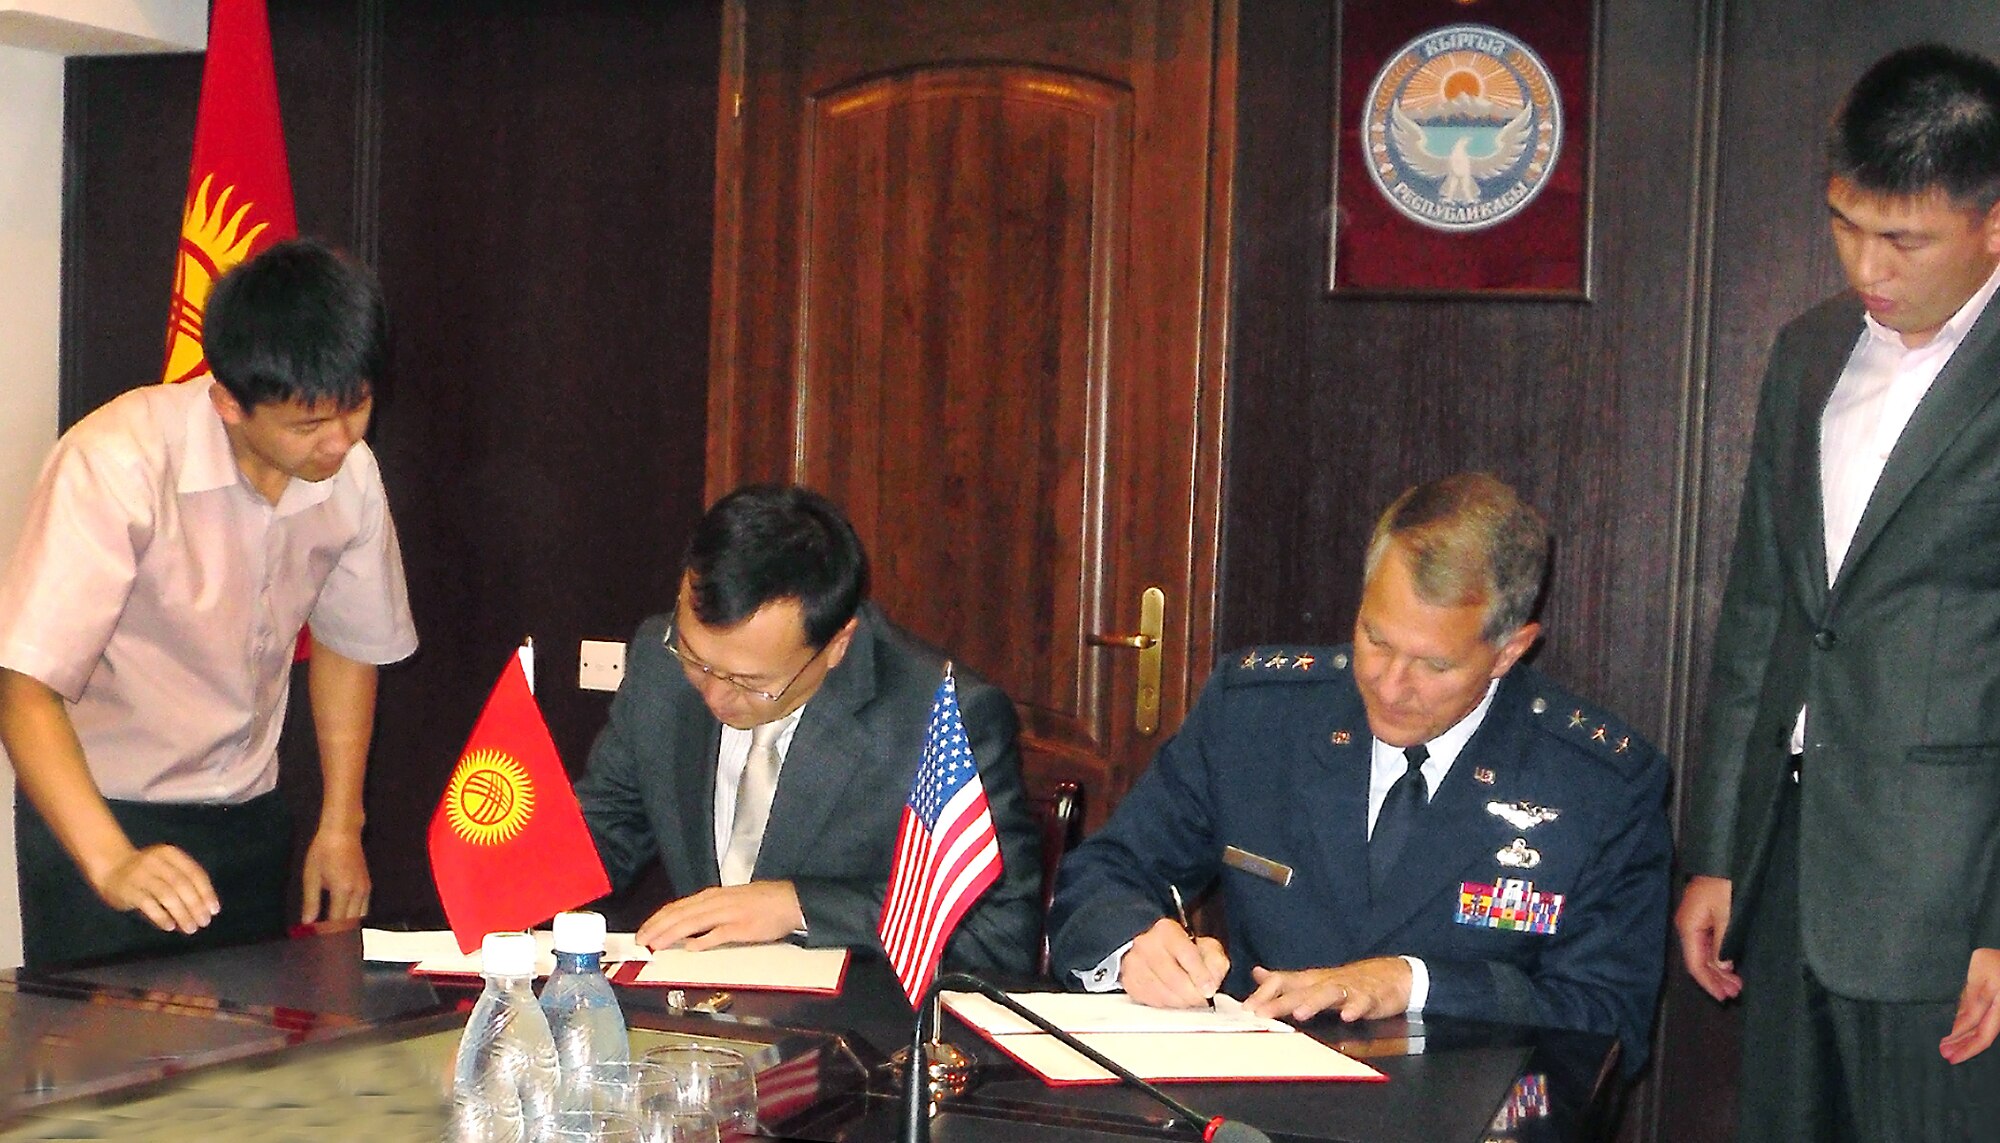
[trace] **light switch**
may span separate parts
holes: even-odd
[[[623,679],[626,647],[623,642],[591,640],[581,640],[579,659],[579,689],[612,692],[617,690]]]

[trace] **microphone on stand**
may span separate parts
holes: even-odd
[[[923,1072],[924,1046],[931,1033],[929,1014],[937,1007],[932,1002],[941,991],[949,989],[978,993],[1026,1021],[1174,1112],[1181,1122],[1198,1132],[1203,1143],[1272,1143],[1268,1135],[1252,1126],[1218,1116],[1203,1116],[982,979],[965,973],[940,974],[917,1004],[904,1090],[904,1126],[901,1143],[930,1143],[929,1100]]]

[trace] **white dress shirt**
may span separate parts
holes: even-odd
[[[1481,724],[1491,705],[1499,680],[1490,681],[1486,694],[1475,708],[1452,726],[1425,744],[1430,754],[1421,768],[1426,784],[1426,803],[1434,796],[1465,746]],[[1371,775],[1368,811],[1368,832],[1371,839],[1375,823],[1391,785],[1408,770],[1405,748],[1389,745],[1376,738],[1371,748]],[[1413,1016],[1421,1013],[1427,1001],[1429,983],[1427,965],[1419,958],[1405,955],[1401,958],[1410,966],[1412,974],[1411,988],[1406,1013]]]
[[[713,808],[715,852],[719,857],[727,851],[734,825],[738,788],[747,763],[752,737],[752,730],[735,728],[725,724],[722,728],[717,763],[717,776]],[[785,724],[773,747],[779,759],[780,775],[805,705],[778,720]]]
[[[44,466],[16,549],[0,586],[0,665],[33,677],[64,697],[93,781],[106,798],[157,803],[236,804],[269,792],[277,786],[277,745],[287,708],[295,640],[309,620],[315,641],[359,663],[384,664],[408,657],[417,647],[397,538],[375,459],[365,442],[355,444],[334,476],[315,483],[292,477],[274,505],[244,477],[206,381],[132,389],[89,414],[61,438]]]

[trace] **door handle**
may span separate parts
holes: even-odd
[[[1091,646],[1134,650],[1138,652],[1138,670],[1135,696],[1134,729],[1141,735],[1150,736],[1158,730],[1165,593],[1160,587],[1154,586],[1142,591],[1139,632],[1118,634],[1094,633],[1085,636]]]

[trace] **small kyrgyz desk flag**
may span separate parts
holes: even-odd
[[[279,109],[265,0],[214,0],[176,268],[163,380],[170,383],[205,378],[209,372],[202,345],[202,318],[212,285],[224,272],[270,245],[298,234]]]
[[[976,899],[998,878],[1002,865],[997,836],[958,706],[955,681],[948,670],[935,695],[923,750],[902,818],[895,860],[878,932],[893,969],[914,1005],[935,976],[947,938]]]
[[[488,932],[523,929],[604,895],[611,887],[529,684],[519,655],[513,655],[499,679],[452,774],[430,827],[429,846],[435,882],[451,927],[463,952],[471,952]]]

